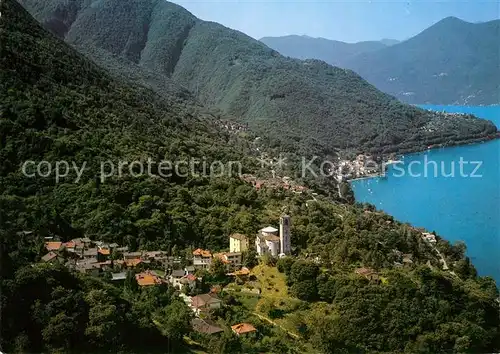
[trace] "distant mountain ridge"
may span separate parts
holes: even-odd
[[[389,46],[397,44],[401,42],[400,40],[384,38],[385,39],[383,39],[379,41],[387,46]]]
[[[302,61],[286,58],[262,43],[240,32],[229,29],[219,24],[200,20],[180,6],[161,0],[135,1],[108,0],[96,1],[76,0],[69,3],[65,0],[21,0],[22,4],[46,27],[88,55],[101,65],[127,77],[142,76],[143,70],[172,82],[173,89],[180,86],[189,90],[204,104],[215,107],[249,125],[251,129],[261,136],[278,143],[282,149],[303,154],[317,154],[326,155],[341,150],[368,151],[376,153],[402,152],[420,150],[434,144],[448,144],[485,138],[496,133],[496,128],[489,122],[467,117],[452,119],[403,104],[376,89],[352,71],[336,68],[316,60]],[[164,89],[161,84],[152,82],[151,87],[161,94]],[[430,123],[435,129],[426,129]],[[100,55],[104,51],[110,55]]]
[[[392,40],[372,41],[366,41],[355,43],[349,43],[322,38],[315,38],[307,36],[290,35],[279,37],[264,37],[259,40],[264,44],[286,56],[301,59],[317,59],[322,60],[332,65],[343,67],[355,56],[363,53],[375,51],[387,47]]]
[[[449,17],[437,23],[416,36],[401,43],[375,52],[362,54],[353,59],[346,67],[352,69],[384,92],[389,93],[406,102],[413,103],[479,105],[496,104],[500,103],[500,19],[483,23],[469,23],[454,17]]]
[[[291,36],[261,39],[267,45],[285,55],[301,59],[310,58],[320,59],[330,64],[353,70],[379,89],[394,96],[403,101],[414,104],[445,104],[484,105],[500,103],[500,20],[481,23],[469,23],[454,17],[447,17],[412,38],[401,42],[390,40],[383,40],[379,42],[363,42],[349,45],[341,42],[324,40],[301,36]],[[377,48],[373,43],[389,44]],[[372,43],[370,47],[366,47],[366,43]]]

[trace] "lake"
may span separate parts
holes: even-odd
[[[468,254],[480,275],[493,277],[499,285],[500,283],[500,139],[485,143],[432,150],[426,152],[404,156],[401,164],[389,166],[385,178],[375,178],[353,181],[352,186],[357,201],[370,203],[401,221],[436,232],[442,237],[452,242],[460,240],[466,242]],[[419,107],[449,112],[472,113],[479,117],[491,120],[500,127],[500,106],[474,107],[452,106],[434,106],[427,105]]]

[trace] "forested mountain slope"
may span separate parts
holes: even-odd
[[[162,0],[134,1],[107,0],[87,2],[80,0],[71,2],[23,0],[23,4],[47,27],[70,43],[87,48],[97,47],[161,75],[169,76],[177,83],[191,91],[205,104],[217,107],[247,123],[258,134],[280,142],[284,149],[324,154],[339,149],[353,149],[359,151],[385,152],[417,150],[433,144],[470,141],[496,133],[496,128],[490,123],[465,117],[445,118],[439,115],[401,104],[393,98],[377,90],[353,72],[333,67],[318,61],[302,61],[286,58],[259,42],[241,33],[217,24],[199,20],[181,7]],[[432,120],[437,122],[434,129],[426,129]]]
[[[44,253],[44,236],[58,236],[63,241],[82,236],[144,250],[181,248],[206,247],[216,250],[226,247],[229,233],[239,232],[251,235],[263,225],[275,224],[285,207],[293,216],[292,243],[296,254],[303,258],[290,269],[290,290],[296,306],[286,311],[296,311],[301,336],[297,340],[268,329],[259,333],[258,339],[236,352],[255,353],[272,352],[278,343],[283,352],[298,353],[299,343],[308,342],[322,352],[328,353],[338,349],[353,352],[435,352],[444,351],[497,352],[499,339],[498,291],[491,279],[478,278],[463,249],[438,238],[437,247],[450,263],[450,270],[443,270],[435,249],[422,240],[420,232],[364,205],[341,204],[325,197],[270,189],[258,190],[235,177],[163,176],[153,167],[153,176],[126,168],[123,174],[100,180],[100,162],[180,160],[192,158],[226,161],[241,160],[251,173],[254,168],[250,145],[244,139],[219,130],[198,107],[160,97],[150,90],[116,80],[72,48],[43,30],[14,0],[3,0],[0,4],[0,157],[0,253],[1,320],[0,351],[5,352],[171,352],[187,350],[178,347],[190,330],[191,311],[165,285],[139,290],[129,276],[121,288],[104,279],[69,272],[63,265],[37,264]],[[80,167],[87,160],[87,167],[79,180],[73,172],[57,181],[55,175],[31,177],[23,175],[21,166],[25,160],[55,162],[65,160]],[[354,268],[373,267],[384,279],[383,283],[373,283],[355,274]],[[412,253],[412,263],[403,269],[394,265],[403,253]],[[321,275],[317,264],[303,261],[311,252],[320,257]],[[224,308],[235,323],[240,313],[232,315],[230,305]],[[232,351],[223,346],[221,352]]]
[[[474,24],[449,16],[412,38],[403,42],[376,52],[361,54],[344,66],[354,70],[380,90],[389,93],[406,102],[415,103],[478,105],[500,103],[500,20]]]
[[[344,67],[353,57],[362,53],[374,51],[387,47],[388,45],[381,41],[368,41],[353,43],[349,43],[321,38],[315,38],[307,36],[289,35],[290,36],[272,37],[262,37],[260,41],[285,56],[300,59],[318,59],[335,66]]]
[[[453,17],[449,17],[439,22],[415,36],[402,42],[388,40],[387,45],[377,42],[363,42],[351,44],[304,36],[264,37],[261,41],[284,55],[301,59],[318,59],[343,68],[352,69],[377,88],[396,97],[404,102],[416,104],[452,104],[475,105],[500,103],[500,20],[477,24],[469,23]]]
[[[188,108],[159,100],[153,92],[144,89],[137,90],[111,79],[106,72],[48,33],[14,0],[0,2],[0,231],[0,351],[5,352],[141,352],[147,341],[147,352],[164,352],[166,348],[183,351],[182,337],[189,328],[192,311],[171,295],[172,291],[162,287],[138,294],[130,290],[124,295],[122,290],[98,278],[86,277],[70,271],[63,265],[37,264],[45,253],[43,236],[57,236],[64,240],[92,234],[104,239],[120,241],[134,247],[173,242],[177,243],[189,233],[173,220],[168,224],[165,212],[165,200],[188,206],[179,201],[190,197],[189,190],[181,188],[186,180],[137,177],[109,178],[106,182],[98,183],[98,166],[101,161],[139,160],[149,156],[154,159],[202,155],[212,158],[231,158],[229,136],[221,133],[196,111],[197,107]],[[87,161],[87,168],[78,184],[73,173],[56,181],[54,174],[27,178],[21,171],[25,160],[39,161],[44,160],[53,165],[62,160],[80,165]],[[175,318],[175,331],[163,331],[151,320],[161,312],[163,318]],[[244,151],[244,146],[232,150]],[[170,230],[167,236],[161,230]]]
[[[127,164],[120,179],[117,171],[103,182],[101,178],[101,162],[138,161],[147,165],[148,158],[152,159],[152,174],[158,176],[158,162],[164,160],[172,162],[204,159],[209,166],[212,161],[240,161],[244,170],[256,166],[248,142],[220,129],[213,123],[215,119],[195,105],[171,102],[140,86],[134,87],[111,78],[106,72],[65,44],[54,38],[32,21],[24,19],[18,23],[13,20],[3,24],[2,33],[1,100],[2,104],[0,188],[3,196],[17,196],[3,199],[2,213],[15,213],[25,209],[32,213],[21,218],[4,217],[3,221],[19,226],[48,228],[46,232],[63,233],[69,238],[78,236],[82,230],[89,234],[101,234],[122,242],[127,234],[143,235],[132,239],[136,246],[159,242],[159,234],[167,236],[163,241],[165,246],[170,242],[191,243],[203,234],[210,240],[212,233],[205,228],[194,231],[197,227],[192,218],[196,217],[202,227],[204,213],[222,212],[211,207],[211,196],[206,199],[197,190],[227,188],[227,184],[244,185],[237,178],[237,170],[233,179],[213,179],[194,176],[180,177],[173,173],[171,177],[151,178],[145,169],[142,177],[132,177]],[[82,177],[75,183],[75,171],[56,182],[53,169],[49,178],[31,178],[23,175],[21,167],[26,160],[55,162],[65,160],[81,167],[86,163]],[[195,175],[203,173],[201,164],[194,168]],[[224,231],[213,229],[214,233],[223,238]],[[199,199],[199,209],[191,198],[195,196]],[[248,186],[245,191],[251,194],[254,188]],[[59,229],[65,223],[68,229]]]

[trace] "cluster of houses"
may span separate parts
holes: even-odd
[[[182,291],[180,295],[197,316],[193,323],[193,328],[199,332],[211,334],[224,331],[216,324],[206,318],[208,313],[222,306],[222,300],[218,298],[216,290],[206,294],[188,296],[183,293],[190,293],[196,289],[199,279],[196,275],[196,270],[207,270],[216,258],[226,265],[227,275],[246,280],[250,274],[250,270],[242,265],[242,254],[250,249],[250,242],[248,237],[238,232],[229,236],[229,251],[214,253],[209,250],[197,249],[192,252],[192,259],[187,260],[177,256],[173,256],[164,251],[139,251],[129,252],[128,247],[122,247],[115,243],[107,243],[86,238],[76,238],[66,242],[49,239],[45,242],[46,253],[40,261],[47,263],[59,262],[64,264],[72,270],[96,276],[103,272],[110,272],[112,282],[126,281],[128,270],[140,267],[140,271],[135,273],[135,278],[139,287],[147,287],[163,284],[168,284]],[[255,247],[259,256],[266,255],[277,257],[282,257],[291,253],[291,242],[290,233],[291,221],[290,216],[284,214],[280,218],[279,229],[269,226],[260,230],[255,239]],[[234,324],[231,328],[237,335],[255,332],[255,327],[248,323]]]
[[[240,268],[242,264],[242,253],[249,250],[249,241],[246,236],[238,233],[236,233],[229,236],[229,252],[213,253],[209,250],[197,249],[193,251],[193,256],[192,261],[194,269],[208,269],[211,265],[214,259],[219,259],[225,264],[226,264],[229,270],[234,270]]]
[[[341,182],[342,181],[349,180],[355,178],[360,178],[379,175],[382,171],[381,170],[381,166],[375,161],[371,155],[360,154],[353,160],[341,160],[339,156],[338,166],[333,168],[337,168],[337,181]],[[333,174],[334,172],[332,168],[328,172]]]
[[[437,239],[435,235],[433,233],[425,232],[427,231],[423,228],[411,227],[411,229],[415,231],[420,232],[422,240],[427,242],[433,244],[437,243]]]
[[[211,291],[210,293],[193,296],[189,296],[182,294],[179,295],[184,301],[188,307],[192,309],[196,317],[192,322],[193,329],[199,333],[212,334],[223,332],[223,329],[220,325],[209,319],[210,312],[221,308],[223,304],[222,300],[217,295],[217,291]],[[231,330],[237,335],[241,335],[256,332],[256,328],[250,323],[239,323],[231,326]]]
[[[248,131],[248,124],[241,124],[234,122],[223,120],[217,120],[216,119],[215,124],[219,127],[226,130],[231,133],[237,133],[244,132]]]
[[[43,256],[41,260],[46,263],[63,262],[70,268],[80,272],[96,275],[102,271],[125,270],[143,265],[147,268],[163,269],[168,272],[171,278],[171,283],[177,285],[189,285],[191,275],[198,269],[209,269],[214,259],[218,259],[226,265],[231,274],[243,275],[248,271],[242,268],[242,253],[249,250],[250,244],[248,237],[238,232],[229,236],[229,252],[213,253],[209,250],[197,249],[192,252],[192,265],[182,269],[181,264],[187,261],[178,256],[169,255],[167,251],[141,251],[129,252],[128,247],[121,247],[117,244],[91,240],[90,238],[76,238],[66,242],[49,239],[45,241],[45,247],[48,253]],[[291,251],[291,237],[290,233],[291,221],[290,216],[283,214],[280,218],[279,229],[269,226],[260,230],[255,238],[255,247],[259,256],[268,254],[275,257],[289,255]],[[113,274],[113,280],[119,280],[123,278],[123,274]],[[143,281],[148,284],[152,281]],[[144,277],[149,280],[149,275]]]
[[[103,271],[125,270],[135,268],[142,264],[146,265],[151,264],[158,268],[173,268],[180,266],[182,258],[180,257],[169,256],[166,251],[145,251],[129,252],[127,247],[121,247],[115,243],[107,243],[100,241],[94,241],[86,237],[73,239],[67,242],[49,240],[45,242],[45,247],[48,253],[42,257],[41,261],[47,263],[52,263],[56,262],[63,263],[69,268],[84,273],[92,275],[97,275]],[[113,280],[119,280],[127,273],[123,272],[123,274],[117,275],[113,275]]]
[[[436,243],[437,241],[436,236],[434,234],[426,232],[422,232],[422,239],[427,242],[432,243]]]
[[[248,250],[249,244],[248,238],[241,234],[234,234],[229,237],[230,252],[212,254],[210,251],[199,249],[193,251],[192,265],[181,267],[181,257],[168,256],[165,251],[145,251],[129,252],[127,247],[120,247],[115,243],[110,244],[85,238],[74,239],[67,242],[49,240],[45,242],[45,247],[48,252],[41,260],[46,263],[63,262],[71,269],[92,275],[97,275],[101,272],[107,270],[111,271],[111,281],[116,282],[124,281],[127,276],[126,270],[144,264],[148,268],[157,268],[161,267],[168,271],[163,275],[154,270],[148,269],[135,274],[135,278],[139,287],[147,287],[162,284],[168,284],[180,290],[194,290],[199,279],[194,273],[199,269],[207,269],[215,258],[221,259],[227,266],[229,276],[245,277],[250,274],[249,268],[241,267],[242,259],[242,252]],[[221,308],[223,302],[217,295],[217,291],[213,290],[208,293],[194,296],[187,296],[181,291],[180,295],[196,316],[192,323],[194,330],[201,333],[211,334],[223,332],[223,328],[207,318],[211,311]],[[231,326],[232,331],[237,335],[256,332],[255,327],[248,323],[241,323]]]
[[[290,216],[283,214],[280,218],[279,230],[271,226],[266,227],[260,230],[255,239],[255,247],[258,255],[261,256],[268,254],[275,257],[282,257],[291,254],[291,220]],[[213,253],[209,250],[197,249],[193,252],[193,258],[192,260],[194,269],[206,269],[210,267],[214,259],[219,259],[228,266],[228,269],[235,270],[241,267],[242,263],[242,252],[248,251],[250,244],[247,236],[237,233],[229,235],[229,252],[217,253]],[[235,272],[240,272],[244,269]]]
[[[410,253],[406,254],[396,249],[393,249],[392,252],[396,259],[394,262],[394,266],[398,268],[405,266],[409,266],[414,263],[413,262],[413,254]]]

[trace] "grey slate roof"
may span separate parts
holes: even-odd
[[[173,270],[171,275],[173,276],[171,277],[176,277],[180,278],[184,276],[185,274],[184,270]]]

